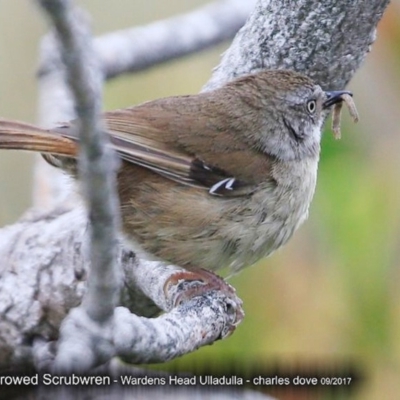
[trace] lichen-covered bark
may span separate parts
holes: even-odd
[[[247,22],[237,35],[229,49],[225,53],[221,63],[214,72],[213,76],[206,86],[207,90],[213,88],[235,77],[261,69],[291,69],[308,75],[325,89],[335,90],[344,88],[359,67],[369,51],[376,34],[376,27],[390,0],[357,1],[351,0],[297,0],[260,0]]]
[[[47,343],[58,339],[60,324],[70,310],[79,305],[85,292],[89,261],[87,247],[87,225],[82,207],[77,207],[72,210],[60,208],[51,213],[27,215],[17,223],[1,230],[0,253],[0,311],[0,365],[8,365],[35,361],[36,365],[41,364],[42,360],[32,360],[36,356],[31,353],[31,346],[39,337]],[[240,299],[234,305],[234,298],[227,299],[216,291],[207,297],[199,297],[174,309],[174,300],[181,289],[176,285],[166,290],[164,286],[167,279],[181,269],[175,266],[147,261],[138,262],[131,251],[120,248],[119,263],[125,268],[122,288],[115,315],[109,339],[113,345],[115,354],[137,363],[165,361],[214,341],[228,334],[236,323],[235,309],[241,306]],[[88,321],[80,310],[68,325],[63,328],[65,332],[71,331],[83,321]],[[160,309],[169,313],[154,319],[148,319],[131,314],[128,310],[144,316],[156,316]],[[85,328],[82,322],[83,331],[79,333],[81,338],[85,335]],[[68,354],[74,350],[74,346],[69,345]],[[93,322],[93,330],[88,336],[98,329]],[[97,342],[102,337],[98,333]],[[79,360],[81,368],[84,361]]]

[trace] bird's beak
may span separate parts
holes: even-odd
[[[326,109],[333,105],[342,101],[342,95],[347,94],[351,96],[353,96],[352,92],[346,91],[326,91],[325,93],[327,97],[327,98],[323,104],[323,109]]]

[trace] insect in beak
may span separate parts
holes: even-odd
[[[323,104],[323,109],[326,109],[333,105],[343,101],[343,95],[347,95],[352,97],[354,95],[349,91],[326,91],[327,99]]]

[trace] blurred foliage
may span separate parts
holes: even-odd
[[[400,0],[391,3],[378,29],[378,38],[364,65],[350,84],[361,115],[361,122],[354,126],[345,115],[342,141],[334,141],[327,124],[323,142],[318,184],[309,219],[286,247],[271,257],[230,280],[244,301],[246,319],[231,338],[169,363],[168,368],[187,370],[201,364],[211,364],[216,361],[244,365],[262,361],[282,368],[313,363],[328,365],[353,362],[366,374],[364,383],[352,397],[358,399],[394,398],[400,391],[400,275],[399,266],[400,244],[400,140],[397,109],[400,99]],[[6,0],[0,3],[0,115],[34,122],[36,102],[34,74],[39,40],[47,28],[37,10],[23,0]],[[105,91],[105,108],[112,109],[167,95],[197,92],[206,81],[223,51],[222,47],[164,65],[132,76],[123,76],[107,84]],[[185,11],[205,2],[189,0],[136,2],[121,0],[110,2],[82,0],[80,4],[91,12],[95,34],[144,23]],[[32,157],[22,154],[1,152],[0,157],[0,225],[14,221],[30,205]],[[275,393],[281,399],[303,398],[284,391]],[[311,398],[331,398],[327,393]]]

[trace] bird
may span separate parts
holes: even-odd
[[[347,91],[326,91],[305,75],[289,70],[265,70],[239,77],[214,90],[193,95],[175,96],[150,101],[124,109],[104,112],[102,116],[112,147],[121,159],[117,182],[124,236],[144,258],[167,261],[190,271],[201,269],[214,272],[226,267],[231,273],[235,273],[267,256],[285,244],[307,217],[316,186],[322,126],[332,106],[342,105],[343,99],[353,95]],[[48,130],[22,122],[0,119],[0,149],[17,149],[40,152],[49,163],[77,177],[76,159],[79,147],[78,121],[70,121]]]

